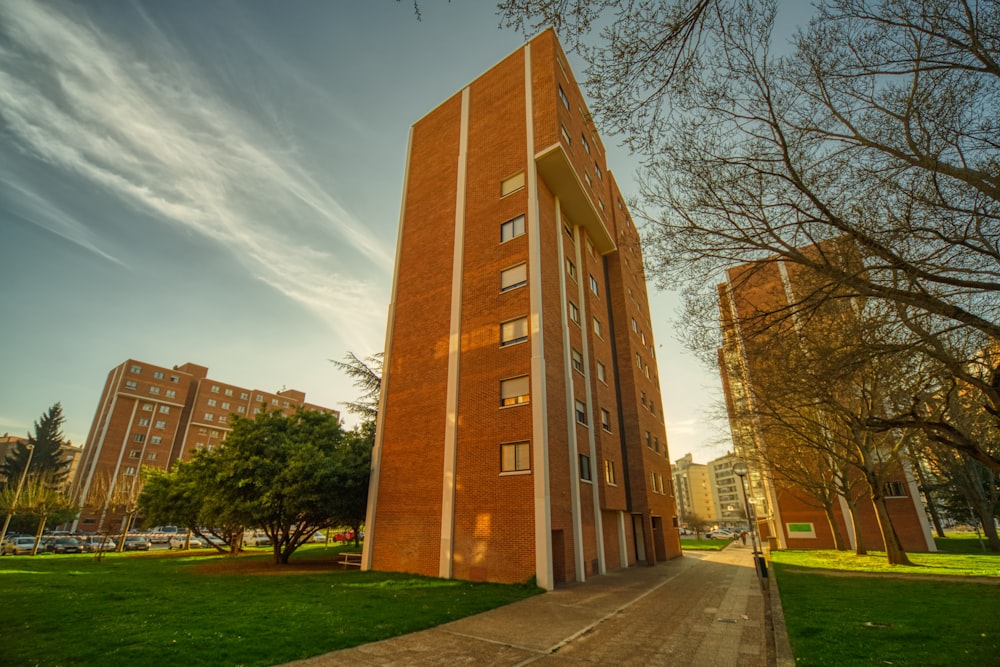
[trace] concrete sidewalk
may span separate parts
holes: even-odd
[[[765,596],[755,572],[751,548],[736,542],[721,552],[685,551],[685,556],[653,567],[637,566],[559,588],[554,591],[424,631],[289,663],[293,667],[330,667],[342,665],[577,665],[648,665],[765,666],[792,664],[776,589],[771,578],[765,580],[776,593]],[[769,596],[778,606],[775,611],[764,603]],[[773,631],[769,620],[777,620]]]

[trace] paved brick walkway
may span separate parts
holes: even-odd
[[[778,630],[772,634],[765,612],[765,599],[754,569],[751,549],[737,542],[721,552],[686,552],[686,556],[652,567],[639,566],[601,576],[497,609],[420,632],[289,663],[289,667],[331,667],[343,665],[635,665],[683,665],[749,667],[788,664],[787,641],[778,608]]]

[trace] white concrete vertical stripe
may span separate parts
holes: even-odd
[[[554,587],[550,484],[548,448],[547,400],[545,374],[545,354],[543,338],[541,255],[537,168],[534,159],[534,148],[531,49],[530,44],[524,46],[525,106],[526,132],[527,197],[528,203],[526,226],[529,250],[529,298],[530,306],[529,323],[531,346],[532,464],[534,487],[534,518],[536,569],[536,582],[539,587],[550,590]]]
[[[443,448],[442,506],[441,515],[441,536],[439,566],[439,576],[450,579],[453,573],[454,547],[455,479],[457,460],[457,441],[459,386],[461,351],[462,287],[464,267],[464,234],[466,201],[470,87],[462,90],[460,130],[455,205],[454,236],[450,315],[445,428]]]

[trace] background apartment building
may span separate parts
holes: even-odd
[[[791,447],[787,430],[768,428],[781,421],[794,424],[797,415],[783,414],[779,401],[769,400],[789,359],[775,352],[774,340],[785,341],[784,351],[808,360],[807,351],[798,352],[787,340],[799,345],[811,337],[833,339],[842,336],[855,311],[842,300],[833,300],[811,311],[809,318],[797,316],[796,303],[816,288],[816,277],[803,268],[772,259],[731,268],[726,275],[726,281],[718,286],[723,347],[719,352],[720,368],[736,456],[745,460],[751,470],[748,477],[749,497],[763,536],[772,536],[780,548],[834,549],[835,545],[830,523],[816,496],[815,488],[829,489],[830,483],[822,484],[822,468],[830,459],[810,447]],[[935,549],[913,475],[904,459],[889,470],[893,475],[885,486],[887,508],[904,550],[922,551]],[[854,492],[860,529],[869,548],[882,548],[883,543],[871,497],[859,483]],[[839,532],[854,546],[856,540],[846,499],[841,494],[833,503],[834,520]],[[813,493],[778,469],[775,461],[813,474]],[[827,430],[830,438],[848,438],[831,423]],[[842,250],[829,241],[822,250],[831,254]],[[762,403],[768,405],[768,412],[758,408]],[[817,252],[816,248],[806,248],[803,253]]]
[[[665,431],[639,239],[605,159],[603,146],[553,31],[548,30],[530,41],[417,122],[410,135],[364,552],[364,567],[474,580],[523,581],[533,577],[545,588],[639,562],[654,563],[680,554]]]
[[[703,526],[708,522],[714,521],[715,511],[715,506],[709,481],[708,465],[694,462],[692,455],[689,453],[677,460],[672,467],[672,472],[678,516],[683,524],[692,529]]]
[[[232,415],[251,418],[263,410],[279,410],[289,413],[301,408],[340,415],[338,411],[306,403],[304,393],[296,390],[270,392],[242,387],[208,378],[208,368],[190,362],[170,368],[130,359],[110,370],[107,377],[71,489],[71,496],[85,508],[72,529],[94,531],[119,529],[122,519],[121,505],[136,496],[140,490],[139,475],[142,466],[168,469],[174,461],[189,459],[193,451],[210,450],[221,445],[230,430],[229,422]]]

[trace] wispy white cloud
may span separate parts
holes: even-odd
[[[253,275],[309,309],[347,339],[357,338],[359,325],[379,331],[385,312],[369,312],[384,299],[382,285],[356,278],[359,260],[371,274],[388,276],[392,262],[388,248],[323,189],[283,143],[281,128],[261,123],[248,112],[232,106],[216,93],[194,64],[159,31],[151,28],[144,37],[141,53],[82,16],[65,14],[73,7],[14,1],[0,4],[0,120],[24,152],[97,185],[129,205],[212,240],[242,262]],[[49,207],[51,229],[101,255],[95,240],[75,221]],[[20,189],[40,211],[47,209],[41,196]]]

